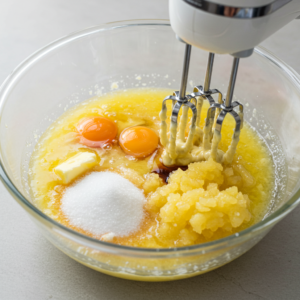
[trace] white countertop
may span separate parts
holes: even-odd
[[[179,299],[229,299],[233,300],[264,299],[274,300],[285,299],[289,300],[300,299],[300,206],[282,221],[254,248],[228,265],[206,274],[189,279],[175,282],[157,283],[134,282],[115,278],[94,271],[74,261],[58,250],[44,238],[23,210],[13,199],[0,182],[0,299],[4,300],[85,299],[145,299]],[[102,23],[120,20],[149,18],[168,19],[168,0],[108,0],[11,0],[0,2],[0,82],[24,59],[33,52],[52,41],[71,32]],[[262,44],[300,72],[300,20],[291,23]]]

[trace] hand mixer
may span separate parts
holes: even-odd
[[[300,0],[170,0],[169,9],[171,25],[176,34],[178,40],[185,43],[185,52],[180,90],[164,99],[160,116],[162,121],[161,142],[168,152],[168,159],[162,159],[166,165],[176,164],[185,164],[185,160],[180,158],[191,152],[193,146],[202,143],[202,152],[194,160],[202,160],[211,157],[215,160],[231,164],[239,140],[240,130],[243,124],[243,105],[237,101],[232,102],[240,58],[248,57],[253,53],[254,47],[292,20],[300,17]],[[209,52],[205,81],[203,86],[196,86],[191,94],[186,94],[189,67],[192,45]],[[225,100],[219,90],[210,88],[214,59],[214,53],[223,54],[232,54],[233,62],[227,93]],[[236,122],[232,142],[224,155],[217,149],[221,138],[221,131],[223,122],[227,114],[231,114]],[[200,127],[200,119],[203,100],[208,100],[209,106],[203,131]],[[167,136],[167,100],[172,100],[172,109],[170,129],[170,137]],[[189,134],[185,139],[185,129],[188,122],[189,110],[192,114]],[[181,110],[182,110],[178,132],[178,117]],[[212,95],[218,94],[218,100],[216,103]],[[235,106],[239,108],[238,112],[234,111]]]

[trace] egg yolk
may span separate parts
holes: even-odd
[[[117,126],[113,121],[107,118],[101,117],[93,117],[89,118],[81,119],[81,122],[77,125],[77,129],[79,133],[80,137],[80,143],[81,143],[87,146],[96,148],[97,147],[102,147],[105,145],[112,143],[116,136],[118,131]]]
[[[119,139],[119,143],[121,147],[125,153],[133,156],[139,158],[143,158],[153,153],[158,146],[158,142],[159,140],[157,134],[151,129],[146,127],[140,126],[132,127],[123,130]]]

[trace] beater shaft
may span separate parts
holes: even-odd
[[[213,69],[213,65],[214,59],[215,54],[213,53],[209,53],[209,56],[207,66],[205,78],[204,89],[204,93],[208,93],[210,89],[211,78]]]
[[[191,54],[191,45],[187,44],[186,43],[185,50],[183,66],[183,69],[181,83],[179,96],[180,100],[184,100],[186,95],[187,82],[188,78],[189,67]]]
[[[228,109],[232,109],[232,104],[231,106],[233,96],[236,79],[238,70],[239,62],[240,59],[235,57],[233,63],[230,78],[229,84],[226,97],[225,103],[225,107]]]

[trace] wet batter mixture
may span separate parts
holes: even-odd
[[[240,134],[240,140],[231,163],[218,162],[209,157],[205,160],[185,164],[166,166],[162,163],[167,150],[164,146],[166,142],[160,140],[161,121],[159,115],[162,108],[162,99],[172,91],[159,89],[137,89],[116,92],[87,101],[66,112],[43,134],[31,159],[29,176],[32,196],[35,205],[55,220],[75,230],[98,239],[120,244],[141,247],[175,247],[197,244],[221,238],[242,230],[261,220],[266,212],[274,186],[274,168],[271,155],[263,141],[246,122]],[[135,186],[130,189],[138,188],[144,194],[135,200],[143,207],[143,215],[135,229],[123,235],[109,231],[100,233],[92,230],[93,226],[78,226],[79,222],[75,222],[65,208],[64,200],[70,191],[96,172],[106,172],[116,173]],[[223,124],[221,141],[218,148],[225,153],[232,141],[234,122],[229,116]],[[119,219],[130,220],[130,215],[126,215],[127,201],[118,205],[125,205],[124,216],[120,210]],[[204,104],[201,114],[200,128],[203,128],[207,108]],[[169,139],[168,126],[162,135]],[[188,128],[182,134],[184,140],[188,134]],[[103,187],[102,191],[107,195],[107,187]],[[110,208],[117,210],[118,206]],[[92,217],[97,221],[97,215]],[[82,202],[86,201],[83,195]]]

